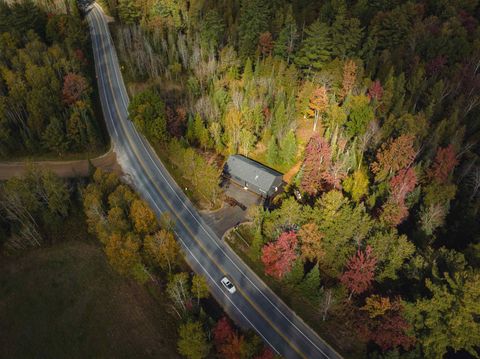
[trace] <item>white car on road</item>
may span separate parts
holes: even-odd
[[[236,288],[227,277],[223,277],[221,280],[222,285],[232,294],[236,292]]]

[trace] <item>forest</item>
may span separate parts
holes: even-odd
[[[285,191],[268,207],[249,208],[250,223],[240,226],[249,246],[238,252],[299,315],[346,358],[451,358],[480,357],[480,161],[479,154],[480,76],[480,5],[478,0],[321,0],[100,0],[101,6],[116,21],[110,25],[131,99],[129,108],[130,118],[151,143],[174,176],[202,208],[219,208],[222,198],[219,175],[228,155],[240,153],[284,173]],[[114,175],[96,171],[89,180],[74,189],[51,174],[34,170],[23,179],[11,179],[0,187],[0,238],[3,252],[18,252],[49,243],[52,233],[80,205],[90,234],[98,239],[113,270],[143,285],[155,278],[168,298],[173,316],[178,319],[178,352],[188,358],[273,358],[272,354],[253,333],[242,333],[226,318],[209,313],[205,279],[189,273],[173,235],[171,218],[166,215],[158,221],[146,203]],[[9,5],[0,1],[0,157],[41,152],[62,155],[102,147],[102,124],[96,120],[88,27],[74,5],[60,15],[26,1]]]
[[[131,119],[149,139],[186,178],[192,177],[193,158],[204,157],[213,183],[227,155],[240,153],[283,172],[288,184],[284,194],[276,198],[273,208],[251,208],[252,223],[245,231],[250,240],[247,257],[262,268],[262,274],[288,291],[287,302],[306,315],[305,319],[322,334],[335,330],[339,337],[333,339],[346,356],[396,358],[479,356],[480,330],[480,282],[479,191],[480,187],[479,136],[480,75],[479,4],[474,0],[436,1],[346,1],[230,0],[224,1],[102,0],[103,6],[117,21],[112,28],[132,100]],[[222,191],[217,186],[202,194],[213,204]]]
[[[38,6],[32,1],[15,2],[11,4],[1,0],[0,5],[0,157],[5,158],[46,154],[55,158],[62,157],[69,153],[95,153],[103,149],[102,125],[96,117],[93,102],[91,49],[88,28],[81,18],[74,2],[65,2],[66,12],[59,12],[53,5],[48,8]]]

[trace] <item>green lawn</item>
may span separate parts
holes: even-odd
[[[146,288],[119,276],[109,267],[102,250],[96,243],[85,238],[66,241],[48,248],[33,250],[18,257],[0,258],[0,358],[177,358],[175,320],[168,312],[167,306],[152,296]]]

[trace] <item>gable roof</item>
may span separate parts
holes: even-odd
[[[224,169],[225,172],[230,175],[245,181],[245,182],[256,185],[263,193],[268,193],[273,186],[279,186],[282,180],[282,174],[255,161],[241,155],[233,155],[230,156]]]

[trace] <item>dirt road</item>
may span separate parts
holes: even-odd
[[[89,160],[72,160],[74,161],[32,161],[33,164],[40,167],[49,169],[61,177],[84,177],[89,175]],[[117,162],[115,154],[111,148],[108,152],[96,158],[90,160],[91,164],[95,167],[98,167],[106,171],[112,171],[120,173],[121,169]],[[6,180],[12,177],[22,175],[26,170],[27,162],[0,162],[0,180]]]

